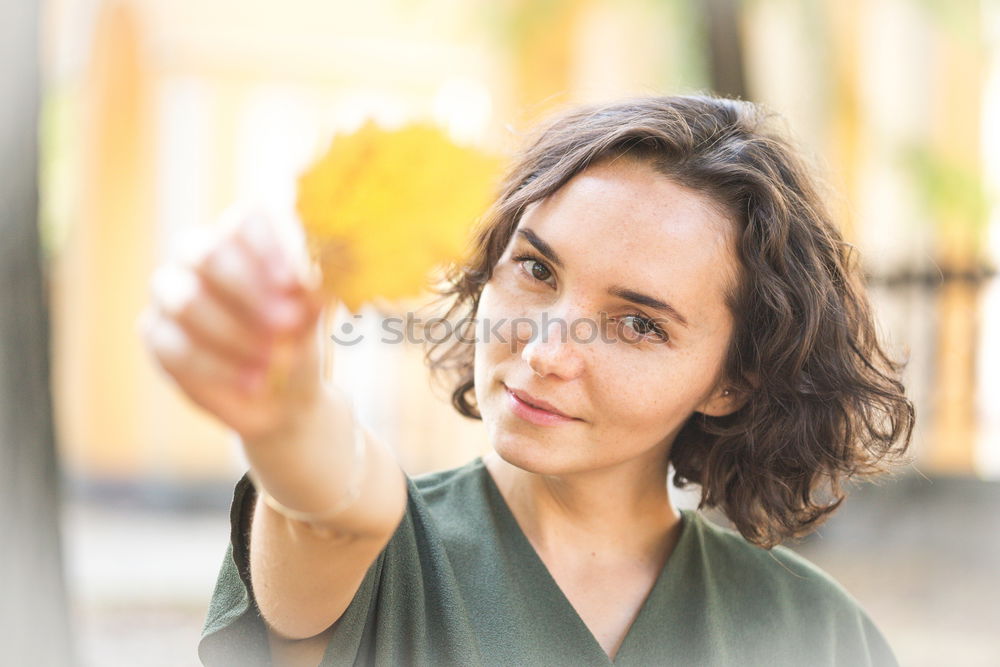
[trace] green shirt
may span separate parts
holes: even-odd
[[[370,568],[349,607],[335,625],[322,665],[607,665],[612,663],[566,598],[516,522],[480,457],[463,467],[408,479],[408,510],[392,538]],[[683,511],[681,536],[617,653],[614,665],[807,665],[880,666],[897,664],[883,637],[853,599],[826,574],[786,548],[760,549],[691,511]],[[232,532],[198,651],[205,665],[269,664],[266,629],[255,604],[249,578],[247,536],[255,492],[245,476],[236,487],[231,515]]]

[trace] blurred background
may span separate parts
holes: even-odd
[[[848,238],[861,252],[882,331],[895,355],[909,360],[905,378],[918,418],[911,464],[878,484],[860,487],[820,533],[794,546],[837,578],[869,610],[905,665],[997,665],[1000,661],[1000,290],[995,274],[1000,248],[1000,3],[992,0],[381,0],[362,2],[320,0],[50,0],[7,4],[1,11],[3,62],[3,286],[0,295],[0,494],[6,541],[0,568],[8,582],[3,618],[8,650],[41,665],[195,665],[199,632],[228,538],[228,502],[244,464],[226,431],[191,406],[153,366],[134,331],[135,318],[147,300],[149,276],[187,230],[210,223],[234,200],[251,197],[291,214],[297,177],[337,133],[353,131],[369,118],[390,129],[415,121],[434,122],[459,144],[508,155],[535,121],[567,105],[633,95],[713,91],[764,103],[786,116],[791,131],[831,184],[832,204]],[[396,448],[407,471],[415,473],[463,464],[487,447],[480,425],[460,419],[429,385],[419,346],[381,345],[371,335],[363,344],[337,350],[333,378],[350,392],[366,425]],[[363,320],[374,328],[383,310]]]

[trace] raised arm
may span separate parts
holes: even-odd
[[[186,255],[159,268],[153,279],[151,303],[140,318],[140,331],[154,358],[191,400],[235,431],[240,437],[258,487],[273,499],[267,504],[259,493],[250,536],[250,569],[255,598],[272,635],[272,649],[286,650],[290,641],[316,636],[335,622],[345,610],[368,569],[395,530],[406,508],[406,481],[391,452],[364,431],[358,431],[347,401],[340,393],[325,386],[320,375],[318,324],[321,302],[318,285],[280,241],[271,223],[259,216],[230,219]]]

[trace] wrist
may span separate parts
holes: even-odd
[[[317,535],[327,538],[335,537],[337,532],[330,527],[336,519],[357,502],[361,494],[367,440],[362,426],[355,420],[353,427],[350,465],[345,472],[346,484],[341,487],[339,497],[321,509],[298,509],[287,505],[274,497],[257,475],[253,468],[248,471],[248,475],[254,486],[261,501],[268,507],[286,519],[304,525]]]
[[[346,397],[336,390],[324,390],[320,399],[298,412],[282,427],[255,438],[240,438],[250,467],[250,476],[265,502],[274,510],[288,518],[303,521],[316,521],[332,518],[356,500],[363,477],[366,440],[364,430],[354,417]]]
[[[275,447],[289,447],[301,442],[308,441],[325,428],[324,423],[329,424],[331,417],[342,420],[344,411],[340,408],[341,404],[346,405],[347,399],[338,395],[338,391],[327,387],[318,381],[316,389],[307,395],[301,395],[290,401],[291,405],[284,410],[285,414],[280,419],[275,420],[266,427],[252,432],[238,434],[241,442],[249,456],[250,450],[259,451]]]

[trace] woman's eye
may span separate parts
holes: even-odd
[[[552,276],[551,272],[546,265],[535,258],[530,256],[520,256],[514,258],[522,267],[523,270],[531,277],[541,282],[545,282]]]
[[[550,277],[550,273],[544,265],[531,259],[530,269],[529,269],[533,277],[542,281],[546,280]]]
[[[665,342],[668,338],[664,330],[653,320],[647,317],[636,314],[629,314],[619,320],[630,328],[633,333],[631,337],[635,339],[658,339]]]

